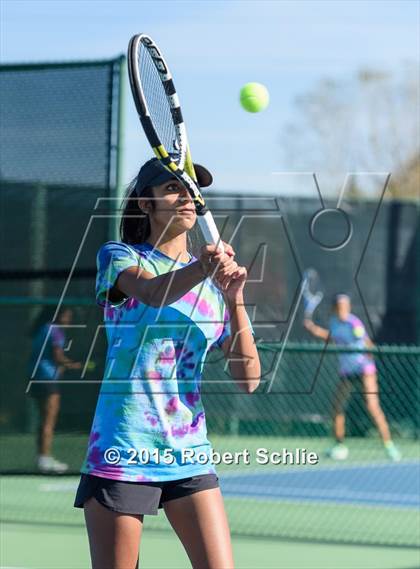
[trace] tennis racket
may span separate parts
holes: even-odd
[[[304,315],[305,319],[311,319],[314,312],[323,299],[324,295],[321,281],[316,270],[310,267],[309,269],[305,270],[303,276],[303,289],[302,293],[304,304]]]
[[[182,115],[179,98],[168,65],[156,43],[147,34],[137,34],[130,39],[128,50],[128,70],[131,89],[138,114],[145,134],[156,156],[161,162],[188,190],[194,203],[198,219],[199,226],[207,243],[216,244],[219,249],[223,251],[223,247],[217,227],[201,193],[194,168],[189,147],[186,128]]]

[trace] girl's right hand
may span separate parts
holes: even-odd
[[[80,362],[75,362],[71,361],[66,363],[65,366],[67,369],[76,370],[82,369],[82,363]]]
[[[224,253],[219,250],[216,245],[211,244],[203,246],[201,249],[201,253],[199,259],[202,269],[205,275],[208,276],[212,275],[216,273],[228,274],[235,270],[238,266],[234,259],[235,253],[231,245],[223,241]]]

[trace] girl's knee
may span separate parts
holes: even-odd
[[[375,400],[367,402],[366,406],[368,411],[372,416],[376,416],[382,413],[382,410],[379,401]]]

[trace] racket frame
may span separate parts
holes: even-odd
[[[311,292],[309,286],[309,281],[313,276],[319,280],[319,276],[316,270],[312,268],[309,268],[304,271],[303,275],[302,294],[304,302],[304,315],[305,319],[311,319],[313,314],[319,305],[322,301],[324,297],[324,293],[320,290],[319,290],[314,293]]]
[[[171,172],[187,189],[194,203],[198,218],[198,222],[206,242],[216,244],[223,252],[223,247],[219,233],[213,217],[206,204],[199,187],[190,152],[186,128],[183,118],[179,100],[169,67],[156,43],[146,34],[141,33],[131,37],[128,48],[128,70],[130,85],[139,118],[146,136],[156,156],[167,170]],[[159,74],[171,112],[177,137],[179,142],[179,162],[174,161],[162,143],[153,124],[142,85],[138,65],[139,52],[141,44],[147,49]]]

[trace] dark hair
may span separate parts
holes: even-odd
[[[122,217],[120,223],[120,238],[122,242],[129,244],[139,244],[147,241],[151,230],[149,216],[138,207],[138,197],[135,190],[137,180],[137,176],[128,185],[125,197],[122,204]],[[196,226],[187,233],[187,250],[198,258],[201,245],[201,240]],[[149,198],[153,198],[153,187],[149,186],[142,191],[142,198]],[[155,209],[155,201],[151,199],[152,209]]]
[[[338,292],[340,293],[336,293],[332,296],[331,303],[333,307],[336,307],[341,296],[342,297],[347,297],[347,298],[351,303],[351,298],[349,294],[345,292]]]
[[[122,242],[129,244],[144,243],[150,235],[150,225],[149,216],[140,209],[138,205],[138,197],[135,189],[137,180],[137,176],[130,183],[127,188],[127,192],[122,205],[122,216],[120,224],[120,237]],[[152,187],[146,187],[142,193],[142,197],[149,198],[153,198],[153,192]],[[152,208],[156,207],[152,199]]]
[[[41,327],[48,323],[52,321],[56,311],[56,306],[44,306],[33,320],[30,326],[29,331],[30,335],[35,335]],[[63,305],[59,310],[57,316],[57,320],[63,312],[67,310],[71,310],[70,306]]]

